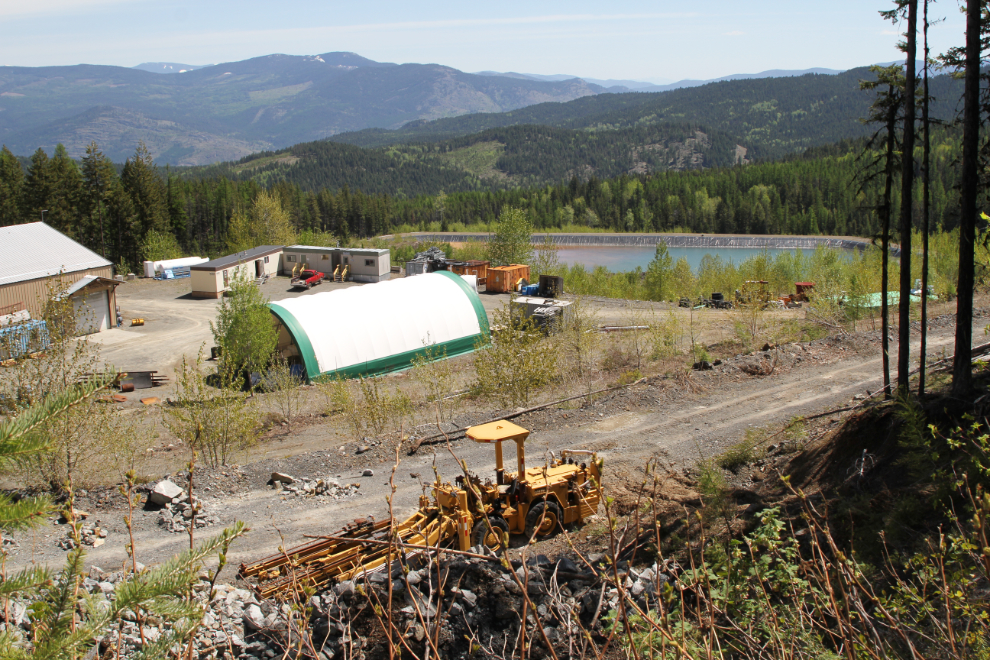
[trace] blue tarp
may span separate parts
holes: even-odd
[[[0,328],[0,359],[4,360],[21,357],[28,354],[44,350],[49,347],[50,341],[46,323],[42,320],[31,320],[22,323]]]

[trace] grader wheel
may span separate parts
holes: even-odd
[[[535,537],[545,537],[560,530],[563,518],[561,508],[554,502],[537,502],[529,511],[526,517],[526,534],[531,540]]]
[[[504,548],[503,540],[504,536],[510,531],[507,523],[502,517],[490,516],[487,521],[483,519],[478,521],[475,525],[472,531],[472,544],[475,546],[482,545],[492,550],[499,550]],[[491,526],[489,529],[489,522]]]

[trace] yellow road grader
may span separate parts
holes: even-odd
[[[454,545],[463,552],[481,544],[495,550],[504,547],[510,534],[525,534],[530,539],[549,535],[564,525],[583,520],[596,512],[600,501],[603,461],[592,451],[566,449],[543,466],[526,469],[524,447],[529,431],[507,421],[503,420],[469,428],[465,435],[474,442],[494,444],[496,461],[495,480],[482,480],[474,475],[458,477],[453,484],[437,480],[432,487],[432,499],[421,495],[418,512],[396,526],[392,537],[392,521],[358,520],[336,533],[241,566],[239,576],[251,582],[259,595],[266,598],[298,590],[305,586],[320,587],[333,580],[345,580],[389,565],[402,554],[407,557],[435,548]],[[503,443],[511,441],[516,445],[517,471],[505,471],[503,463]]]

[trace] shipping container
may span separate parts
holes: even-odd
[[[488,268],[487,283],[486,290],[490,292],[503,293],[517,290],[517,283],[522,279],[528,281],[530,274],[530,269],[528,265],[520,264],[514,264],[506,266]]]
[[[459,262],[448,262],[448,267],[450,271],[460,275],[473,275],[477,277],[477,281],[478,287],[486,286],[487,282],[488,270],[490,266],[490,261],[474,260]]]

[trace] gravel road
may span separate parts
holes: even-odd
[[[525,415],[514,420],[532,431],[526,453],[530,464],[542,461],[545,450],[572,447],[594,449],[605,457],[604,485],[607,490],[610,478],[637,481],[648,458],[657,458],[686,467],[702,456],[714,456],[742,438],[748,428],[782,424],[796,416],[806,416],[856,403],[854,397],[878,389],[881,364],[878,333],[862,333],[782,346],[772,375],[750,376],[743,367],[761,358],[760,354],[732,359],[710,371],[666,378],[662,376],[610,394],[589,405],[554,408]],[[197,531],[199,537],[235,520],[244,520],[252,531],[232,548],[228,558],[233,565],[275,552],[283,537],[287,547],[305,541],[305,536],[331,533],[359,516],[388,517],[388,482],[392,466],[381,451],[355,455],[355,445],[341,446],[328,437],[326,449],[282,458],[263,458],[247,465],[199,472],[196,489],[217,524]],[[458,475],[457,464],[445,445],[424,446],[412,457],[403,452],[395,476],[394,513],[402,518],[415,511],[421,480],[431,482],[434,466],[446,480]],[[88,563],[110,570],[122,565],[127,531],[122,522],[125,511],[122,498],[111,489],[81,495],[78,506],[93,515],[86,521],[109,532],[104,545],[88,550]],[[158,523],[159,511],[142,509],[135,512],[135,541],[140,561],[154,564],[189,546],[186,534],[169,532]],[[66,527],[53,522],[17,536],[8,564],[10,568],[34,562],[58,564],[65,554],[55,543],[66,535]],[[359,494],[341,499],[299,496],[266,485],[272,470],[307,478],[335,478],[342,484],[360,483]],[[451,445],[456,455],[483,476],[493,469],[494,459],[491,447],[460,440]],[[952,350],[953,326],[935,320],[929,340],[930,357]],[[981,337],[984,321],[977,321],[974,336]],[[319,434],[319,426],[304,431]],[[505,461],[515,461],[509,449]],[[361,476],[369,468],[375,475]]]

